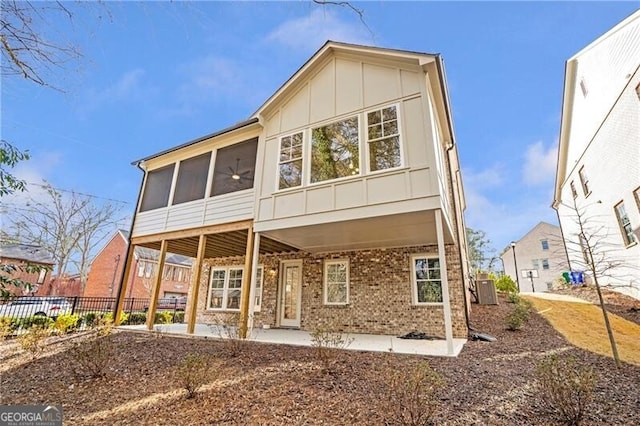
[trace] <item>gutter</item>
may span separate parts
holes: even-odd
[[[134,163],[144,174],[143,178],[141,182],[139,191],[135,206],[134,213],[129,231],[129,236],[127,244],[127,249],[125,255],[122,271],[120,277],[120,283],[118,289],[115,306],[114,307],[113,313],[114,323],[116,320],[119,325],[119,318],[116,317],[120,298],[123,296],[123,284],[127,278],[125,275],[127,271],[127,264],[131,251],[133,248],[131,243],[132,235],[135,223],[136,215],[142,196],[142,192],[147,172],[140,166],[140,162],[137,163]]]
[[[441,54],[436,54],[436,65],[438,72],[439,83],[442,89],[444,101],[444,106],[447,118],[447,124],[451,138],[450,144],[446,149],[448,164],[447,170],[449,181],[453,185],[453,177],[450,151],[456,147],[451,114],[449,106],[449,98],[444,71],[444,64]],[[467,299],[466,278],[464,275],[465,272],[461,245],[460,226],[461,225],[466,229],[465,223],[456,226],[456,231],[458,243],[458,251],[460,266],[460,270],[463,287],[463,294],[465,321],[468,331],[470,328],[469,308]],[[453,213],[457,224],[459,207],[457,204],[457,198],[453,191],[452,202]],[[460,217],[465,220],[461,211]]]

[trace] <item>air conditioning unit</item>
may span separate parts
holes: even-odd
[[[477,280],[477,286],[478,304],[489,304],[498,305],[498,299],[495,284],[493,280]]]

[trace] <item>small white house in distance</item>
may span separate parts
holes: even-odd
[[[462,181],[442,59],[440,55],[327,42],[246,121],[134,162],[145,173],[132,229],[131,245],[161,250],[159,271],[168,252],[196,258],[194,276],[189,289],[187,314],[188,332],[193,333],[194,323],[211,323],[240,315],[242,334],[249,326],[313,331],[321,327],[348,333],[400,335],[416,330],[446,338],[450,349],[454,338],[467,337],[466,313],[469,299],[464,278],[468,276]],[[131,254],[125,268],[131,269]],[[160,278],[153,297],[157,298]]]
[[[640,299],[640,167],[640,11],[637,11],[568,60],[566,64],[558,161],[553,206],[557,211],[567,250],[571,270],[589,271],[591,263],[596,267],[600,284]],[[593,263],[590,254],[594,255]]]
[[[519,240],[513,242],[501,255],[505,270],[505,274],[511,277],[518,285],[521,292],[542,292],[550,290],[558,279],[562,277],[562,273],[568,270],[568,263],[560,227],[544,222],[540,222]]]

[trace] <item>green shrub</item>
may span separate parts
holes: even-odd
[[[594,393],[598,377],[593,369],[577,362],[576,358],[569,356],[561,357],[555,354],[542,359],[536,366],[536,385],[539,391],[535,393],[542,403],[547,414],[555,420],[567,425],[580,425],[594,399]]]
[[[517,286],[511,277],[507,275],[503,275],[495,281],[496,288],[498,292],[507,293],[517,293]]]
[[[507,329],[514,331],[520,330],[524,325],[524,323],[528,320],[530,315],[529,306],[530,302],[526,301],[522,301],[521,303],[517,303],[506,317],[506,321]]]
[[[171,324],[173,321],[173,317],[172,312],[168,311],[163,311],[161,312],[156,312],[155,316],[155,320],[154,323],[157,324]]]
[[[9,317],[0,317],[0,341],[4,340],[8,337],[14,335],[17,330],[20,326],[19,320]]]
[[[20,322],[21,327],[25,329],[29,329],[35,327],[44,328],[48,328],[52,326],[54,322],[51,318],[41,315],[34,315],[36,316],[24,317]]]
[[[445,385],[439,374],[432,369],[426,361],[408,369],[400,369],[387,365],[381,373],[385,388],[385,399],[382,405],[384,410],[385,424],[390,425],[425,425],[432,424],[432,418],[439,408],[441,403],[441,389]]]
[[[114,317],[112,312],[108,312],[101,315],[101,318],[108,321],[113,322]],[[120,319],[120,324],[125,324],[128,320],[128,314],[124,312],[121,312]]]
[[[518,293],[508,293],[507,298],[507,302],[512,303],[519,304],[522,299]]]
[[[173,322],[176,323],[183,323],[185,318],[185,312],[183,311],[176,311],[173,317]]]
[[[146,313],[142,312],[132,312],[128,317],[128,322],[126,322],[130,325],[134,325],[145,324],[147,316]]]
[[[53,326],[56,330],[62,334],[65,334],[75,330],[78,326],[80,322],[80,317],[76,314],[64,314],[57,317]]]
[[[98,313],[94,312],[88,312],[82,316],[83,323],[88,327],[94,327],[96,324],[99,317]]]

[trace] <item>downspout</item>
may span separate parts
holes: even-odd
[[[449,102],[446,83],[444,76],[444,65],[441,55],[436,55],[436,64],[438,71],[438,76],[440,85],[443,91],[444,105],[447,116],[447,124],[451,138],[450,143],[446,150],[447,154],[447,169],[449,181],[453,185],[453,179],[451,157],[450,152],[455,146],[455,141],[452,124],[452,119],[449,107]],[[459,230],[461,224],[457,224],[455,232],[457,237],[458,245],[458,251],[463,289],[464,312],[467,329],[470,329],[470,320],[468,311],[468,307],[466,284],[466,278],[464,275],[464,267]],[[459,206],[457,206],[457,197],[452,196],[452,207],[454,216],[457,221]],[[459,217],[463,218],[462,213]]]
[[[142,191],[146,176],[146,172],[140,165],[140,161],[135,165],[144,173],[143,178],[141,181],[140,187],[134,210],[134,213],[129,231],[129,240],[127,243],[127,250],[125,254],[125,259],[129,259],[130,252],[132,249],[131,238],[134,227],[136,215],[142,194]],[[127,268],[123,267],[120,277],[120,279],[116,301],[113,312],[113,317],[116,318],[117,311],[118,305],[117,301],[119,301],[122,294],[122,289],[124,280],[126,279],[125,274]]]

